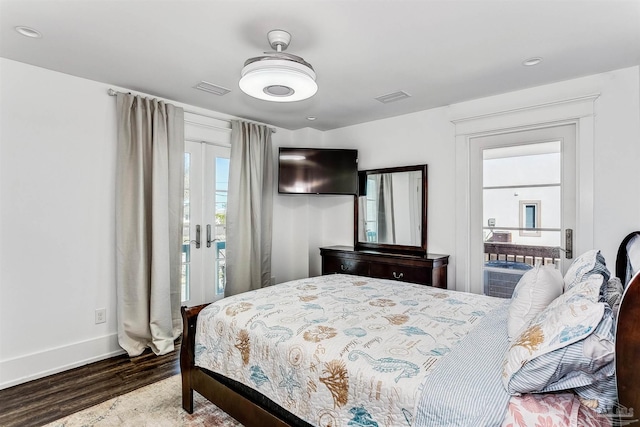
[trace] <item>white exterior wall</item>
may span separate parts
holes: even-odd
[[[503,227],[520,227],[520,201],[540,201],[540,221],[537,227],[548,228],[561,228],[561,194],[560,187],[523,187],[514,189],[485,189],[483,196],[483,218],[482,225],[487,226],[489,217],[495,219],[495,230],[499,231]],[[488,187],[541,184],[560,184],[561,160],[560,152],[536,155],[500,158],[484,160],[483,165],[483,187]],[[561,246],[560,232],[541,232],[539,236],[520,235],[519,231],[509,231],[511,235],[511,242],[517,244],[541,246]],[[489,231],[485,230],[485,237]]]

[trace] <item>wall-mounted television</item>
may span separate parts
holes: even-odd
[[[358,190],[357,150],[349,149],[303,148],[280,147],[278,159],[278,192],[285,194],[313,194],[356,195]]]

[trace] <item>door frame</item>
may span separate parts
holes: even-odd
[[[593,227],[594,213],[594,131],[595,103],[600,94],[577,97],[531,106],[527,106],[485,114],[457,118],[451,121],[455,127],[455,252],[453,276],[454,289],[467,292],[482,293],[482,284],[479,279],[472,283],[471,256],[473,248],[471,242],[471,218],[470,145],[473,138],[542,128],[574,123],[576,131],[576,219],[574,245],[574,257],[593,247],[594,237]]]

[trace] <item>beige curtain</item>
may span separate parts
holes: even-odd
[[[232,125],[228,196],[227,206],[226,255],[227,280],[225,290],[225,297],[271,285],[271,255],[273,188],[273,158],[271,138],[271,130],[266,126],[233,120]]]
[[[393,196],[393,191],[392,174],[388,173],[383,173],[378,176],[377,212],[378,214],[378,243],[396,244]]]
[[[184,114],[182,109],[163,102],[126,94],[117,94],[118,144],[117,161],[116,216],[118,340],[130,356],[140,355],[148,346],[156,354],[164,354],[174,350],[174,341],[181,332],[180,306],[181,302],[181,256],[183,209],[184,127]]]

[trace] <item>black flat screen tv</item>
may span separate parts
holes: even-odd
[[[278,192],[284,194],[318,194],[351,195],[357,194],[358,188],[357,157],[357,150],[351,149],[333,149],[280,147],[278,159]]]

